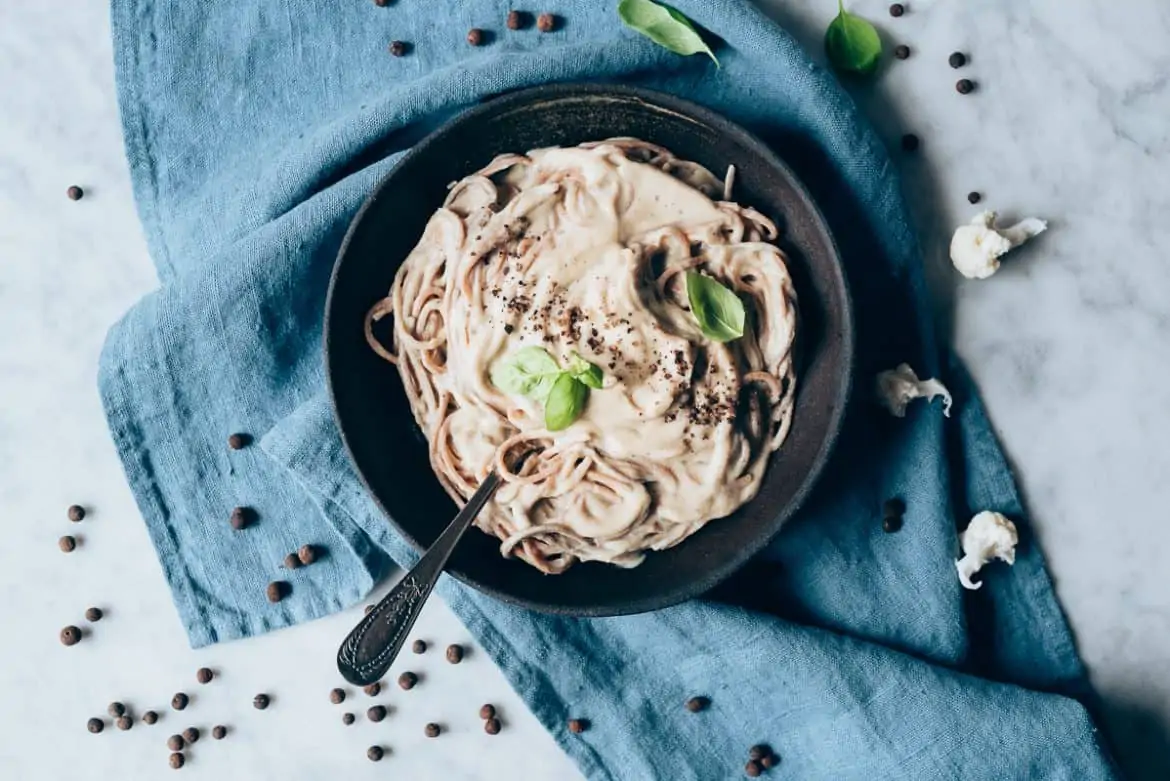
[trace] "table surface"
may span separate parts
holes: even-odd
[[[408,695],[391,686],[391,716],[381,724],[367,723],[363,711],[375,701],[356,691],[341,707],[329,704],[335,646],[361,612],[357,610],[260,638],[190,651],[106,430],[93,378],[105,330],[156,282],[132,202],[115,101],[106,2],[77,0],[67,5],[27,1],[0,9],[0,360],[0,590],[5,640],[0,646],[0,690],[7,714],[0,732],[0,778],[152,778],[169,772],[165,737],[188,726],[232,728],[223,745],[205,738],[190,752],[188,773],[203,778],[319,778],[340,771],[353,778],[543,779],[580,777],[483,654],[474,652],[457,668],[443,661],[441,646],[471,639],[446,607],[434,599],[421,618],[419,633],[439,647],[410,660],[426,684]],[[923,241],[941,323],[977,377],[1021,483],[1121,759],[1135,779],[1170,778],[1170,589],[1162,582],[1170,501],[1170,382],[1170,260],[1170,57],[1170,6],[1162,0],[1128,0],[1123,11],[1096,0],[989,0],[979,3],[912,2],[905,18],[891,19],[880,0],[853,0],[853,8],[878,22],[890,43],[908,43],[914,52],[857,97],[893,149],[904,131],[924,139],[919,154],[898,157]],[[987,282],[965,282],[948,267],[945,248],[951,228],[974,213],[965,196],[973,189],[1007,216],[1048,218],[1051,230]],[[770,11],[814,51],[834,6],[829,0],[761,0]],[[159,724],[89,736],[84,723],[114,700],[164,714]],[[94,604],[107,612],[77,649],[62,648],[56,634]],[[500,736],[485,736],[475,713],[483,702],[495,703],[506,725]],[[68,523],[64,509],[76,501],[94,508],[83,524]],[[970,52],[971,64],[960,74],[945,64],[951,50]],[[170,695],[182,689],[194,700],[184,714],[169,710]],[[978,81],[977,93],[963,98],[953,88],[960,75]],[[433,719],[448,729],[437,741],[424,738],[421,725]],[[54,540],[71,532],[82,544],[66,557]],[[205,664],[219,672],[213,684],[197,685],[194,671]],[[363,756],[372,743],[391,747],[380,766]],[[271,692],[274,705],[261,713],[250,702],[256,692]],[[87,194],[76,204],[63,195],[76,182]],[[359,713],[357,725],[341,725],[345,709]]]

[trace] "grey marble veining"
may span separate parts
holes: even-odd
[[[891,61],[875,85],[856,89],[857,98],[894,150],[902,132],[917,132],[924,144],[915,156],[895,152],[919,226],[942,326],[975,374],[1017,472],[1122,762],[1136,780],[1170,778],[1170,590],[1163,581],[1170,541],[1170,188],[1170,4],[1162,0],[1030,0],[910,1],[906,17],[890,18],[885,0],[855,0],[850,5],[879,24],[888,41],[913,47],[909,61]],[[0,588],[5,626],[21,640],[0,644],[0,686],[11,714],[0,731],[0,778],[155,778],[167,773],[164,737],[189,725],[232,724],[231,744],[201,743],[184,772],[206,776],[315,778],[334,771],[353,777],[395,776],[458,779],[575,777],[575,771],[481,653],[458,668],[440,669],[441,653],[404,661],[429,676],[426,697],[390,697],[399,710],[381,730],[363,722],[342,728],[341,711],[363,712],[371,700],[357,692],[341,707],[327,703],[333,670],[307,660],[328,658],[355,615],[340,616],[261,638],[196,652],[187,650],[154,556],[106,434],[93,379],[104,330],[155,283],[131,200],[113,94],[106,3],[78,0],[67,5],[15,1],[0,9],[0,335],[0,512],[7,534],[0,546]],[[950,229],[983,207],[1050,220],[1050,230],[984,282],[962,280],[945,259]],[[87,734],[83,723],[113,699],[164,711],[171,692],[192,693],[201,707],[125,733]],[[815,52],[835,5],[831,0],[760,0]],[[108,612],[80,648],[61,649],[55,633],[94,603]],[[446,607],[434,602],[423,615],[421,632],[439,644],[468,639]],[[474,712],[488,700],[502,711],[508,729],[486,743]],[[64,507],[75,501],[91,502],[97,511],[79,527],[64,520]],[[438,717],[450,726],[442,741],[425,741],[420,724]],[[275,695],[275,706],[261,715],[250,708],[251,695],[266,688]],[[194,670],[205,663],[224,672],[211,687],[194,684]],[[67,558],[55,548],[57,535],[79,533],[82,546]],[[379,741],[394,748],[380,766],[364,759],[365,747]],[[967,51],[972,62],[959,73],[945,64],[953,50]],[[961,97],[953,85],[962,75],[978,81],[976,93]],[[63,189],[76,182],[88,190],[82,203],[66,201]],[[984,194],[979,208],[965,202],[971,189]]]

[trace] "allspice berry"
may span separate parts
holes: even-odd
[[[232,433],[228,439],[228,445],[233,450],[240,450],[248,446],[251,442],[251,438],[249,435],[241,433]]]
[[[297,556],[302,565],[311,565],[318,559],[318,551],[316,547],[310,544],[305,544],[298,549]]]
[[[192,744],[198,741],[201,733],[196,727],[189,727],[183,731],[182,735],[187,744]]]
[[[367,751],[367,758],[371,761],[377,762],[383,758],[384,754],[382,747],[374,745],[368,748]]]
[[[528,14],[522,11],[512,10],[507,17],[506,24],[509,29],[514,31],[523,29],[528,26]]]
[[[407,670],[399,676],[397,682],[400,688],[404,690],[410,690],[417,684],[418,678],[416,674]]]
[[[494,718],[496,715],[496,710],[492,704],[484,704],[479,711],[480,718],[485,720]]]
[[[472,46],[478,47],[484,43],[484,31],[478,28],[472,28],[467,35],[467,42]]]
[[[84,191],[80,186],[73,185],[68,187],[66,192],[67,196],[70,200],[77,201],[81,199],[84,195]]]
[[[412,644],[412,652],[416,654],[420,654],[424,653],[427,649],[427,644],[424,640],[420,639],[415,639]]]
[[[569,731],[575,734],[580,734],[587,730],[589,726],[588,720],[575,718],[568,721],[568,727]]]
[[[227,733],[227,728],[223,725],[215,725],[212,730],[212,737],[216,740],[221,740],[226,737]]]
[[[381,705],[377,705],[370,707],[367,711],[367,718],[372,722],[381,722],[387,716],[387,709]]]
[[[264,710],[270,705],[270,697],[266,694],[256,694],[253,700],[253,707],[259,710]]]
[[[755,760],[749,760],[745,766],[745,775],[752,778],[758,777],[762,774],[763,769],[759,761]]]
[[[74,504],[68,508],[67,513],[69,520],[73,522],[80,522],[86,517],[86,511],[82,506]]]
[[[116,701],[110,703],[107,708],[107,712],[111,717],[116,718],[125,715],[126,711],[124,704]]]
[[[537,26],[540,31],[545,33],[554,31],[557,26],[557,17],[553,14],[547,12],[539,14],[537,21]]]
[[[363,687],[363,692],[370,697],[375,697],[379,695],[381,691],[381,686],[380,682],[376,682]]]
[[[449,663],[453,664],[457,664],[462,661],[464,654],[464,650],[462,646],[457,644],[451,644],[446,650],[446,658]]]
[[[118,729],[124,731],[131,729],[134,721],[128,716],[124,715],[116,719],[115,723]]]
[[[407,53],[407,44],[400,40],[393,40],[389,46],[389,51],[392,56],[397,57],[404,57]]]
[[[196,678],[199,684],[207,684],[213,680],[214,674],[212,670],[206,667],[197,669]]]
[[[142,721],[148,725],[152,725],[156,723],[158,719],[158,713],[152,710],[147,710],[142,716]]]
[[[177,752],[175,752],[169,755],[169,766],[174,769],[179,769],[183,767],[185,761],[184,754]]]
[[[78,627],[70,625],[63,628],[60,632],[60,642],[66,646],[72,646],[77,644],[81,639],[81,632]]]
[[[497,735],[501,729],[501,722],[496,718],[490,718],[485,720],[484,727],[485,732],[490,735]]]
[[[692,713],[697,713],[707,708],[710,702],[710,701],[707,697],[697,696],[687,700],[685,704],[686,709]]]
[[[288,553],[283,560],[283,567],[290,570],[300,569],[301,565],[301,561],[295,553]]]
[[[87,722],[87,730],[91,733],[96,734],[101,733],[104,729],[104,722],[99,718],[90,718]]]
[[[189,696],[182,692],[178,692],[173,697],[171,701],[172,708],[176,710],[181,711],[185,709],[189,702]]]
[[[242,507],[235,507],[230,514],[229,522],[233,529],[237,530],[241,530],[249,526],[254,519],[254,513],[250,508]]]
[[[181,734],[172,734],[167,740],[167,747],[172,751],[181,751],[185,746],[185,741]]]
[[[437,738],[441,733],[441,728],[439,724],[431,722],[425,725],[424,734],[429,738]]]
[[[269,584],[266,590],[266,594],[269,601],[273,603],[278,603],[287,596],[291,589],[288,581],[274,581]]]
[[[60,551],[67,553],[74,551],[76,547],[76,539],[70,535],[66,535],[59,538],[58,544]]]
[[[342,721],[344,725],[351,725],[355,722],[355,718],[354,714],[350,712],[345,712],[342,717]]]
[[[346,695],[345,691],[340,688],[333,688],[330,693],[330,701],[334,704],[339,704],[345,701]]]
[[[100,621],[103,617],[103,611],[96,607],[90,607],[85,612],[85,617],[87,621],[92,622]]]

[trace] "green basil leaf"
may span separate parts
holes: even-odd
[[[882,52],[882,45],[880,37],[873,25],[864,19],[846,11],[843,6],[843,0],[839,0],[839,15],[830,23],[825,36],[825,48],[829,61],[838,71],[866,75],[873,73],[879,63]]]
[[[687,271],[686,276],[687,294],[691,309],[704,335],[711,340],[718,342],[728,342],[743,336],[745,323],[745,311],[744,304],[734,292],[710,277],[694,271]]]
[[[491,367],[491,379],[494,385],[506,393],[528,397],[541,401],[547,396],[556,380],[562,373],[555,359],[544,348],[537,346],[530,346],[521,349],[512,355],[498,361]]]
[[[587,361],[579,353],[575,352],[570,357],[568,372],[576,379],[593,389],[601,389],[603,385],[604,375],[601,368]]]
[[[698,33],[688,18],[673,8],[650,0],[621,0],[618,6],[619,17],[626,26],[648,37],[657,44],[675,53],[686,56],[701,53],[706,54],[719,67],[719,62],[716,56]]]
[[[555,381],[545,402],[545,426],[550,431],[560,431],[572,424],[582,413],[590,390],[585,384],[566,372],[561,374]]]

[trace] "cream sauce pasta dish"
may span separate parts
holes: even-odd
[[[546,573],[559,573],[581,560],[635,567],[648,552],[672,547],[711,521],[728,515],[757,495],[771,453],[782,446],[791,424],[795,386],[793,347],[797,326],[796,296],[773,221],[731,200],[734,169],[723,179],[650,143],[622,137],[571,148],[551,148],[500,156],[482,170],[456,183],[394,278],[389,294],[372,307],[364,325],[372,349],[399,369],[415,419],[429,441],[432,468],[449,494],[461,505],[493,469],[504,482],[475,523],[501,540],[502,555],[518,557]],[[384,339],[374,325],[388,316],[392,325]]]

